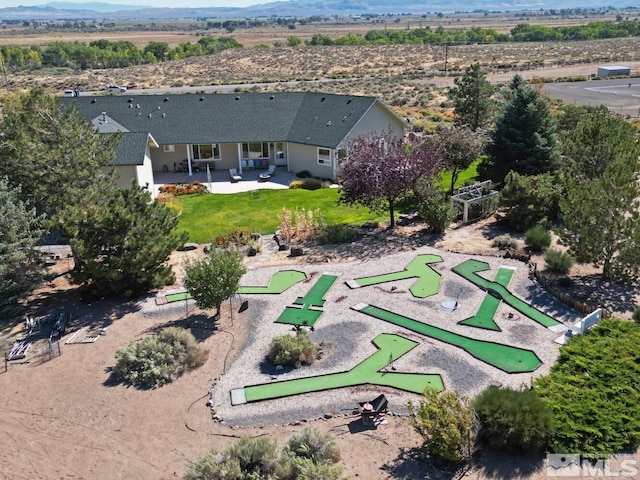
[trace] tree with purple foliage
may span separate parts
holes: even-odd
[[[340,175],[342,179],[341,202],[349,205],[360,204],[376,212],[389,211],[391,229],[395,227],[395,204],[412,192],[418,179],[426,177],[436,178],[442,166],[442,153],[439,147],[423,143],[411,142],[395,136],[392,131],[381,134],[375,134],[358,137],[350,141],[347,147],[347,156],[340,165]]]

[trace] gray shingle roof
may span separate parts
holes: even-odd
[[[125,166],[129,166],[142,165],[143,163],[148,140],[149,138],[149,134],[145,132],[127,132],[122,134],[121,140],[116,149],[115,159],[108,165]]]
[[[75,104],[83,117],[93,120],[105,114],[130,132],[150,132],[159,144],[236,143],[274,141],[287,141],[331,148],[337,146],[374,103],[378,101],[375,97],[354,96],[298,92],[273,93],[146,95],[86,96],[59,99],[62,104]]]

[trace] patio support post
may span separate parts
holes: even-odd
[[[242,165],[242,144],[240,143],[237,144],[238,156],[238,170],[240,174],[241,176],[243,172]]]

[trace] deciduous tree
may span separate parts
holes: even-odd
[[[185,264],[185,286],[198,306],[203,309],[217,308],[216,317],[220,315],[220,308],[223,301],[232,297],[238,291],[240,278],[247,271],[242,262],[242,255],[236,250],[228,248],[212,248],[208,256],[203,259]]]
[[[348,157],[341,165],[340,175],[342,179],[341,202],[348,204],[361,204],[374,211],[389,211],[390,228],[395,227],[395,206],[398,201],[408,195],[413,189],[418,179],[426,177],[436,177],[442,165],[442,153],[440,149],[428,144],[407,143],[401,138],[396,137],[390,132],[380,135],[376,134],[358,137],[351,141],[347,147]]]
[[[483,73],[479,64],[475,63],[467,67],[461,77],[458,77],[454,80],[455,86],[449,90],[449,96],[452,100],[454,104],[454,111],[456,115],[456,123],[459,125],[468,126],[473,132],[487,125],[491,119],[495,108],[495,102],[492,98],[495,92],[495,88],[489,83]]]
[[[433,142],[434,146],[440,148],[442,152],[444,167],[451,172],[452,176],[449,192],[453,195],[455,185],[459,174],[470,166],[482,153],[486,144],[486,139],[463,126],[443,126],[428,141]]]

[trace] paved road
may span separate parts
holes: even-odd
[[[567,104],[586,105],[604,105],[613,111],[631,117],[640,117],[640,78],[630,78],[632,79],[600,80],[594,80],[582,82],[551,83],[544,86],[544,90],[549,97],[560,99]]]

